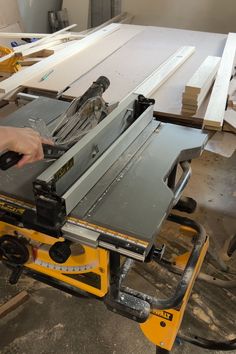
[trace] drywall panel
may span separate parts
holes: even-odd
[[[122,11],[126,11],[135,16],[133,22],[134,24],[153,25],[176,28],[188,29],[221,33],[236,32],[236,26],[235,16],[236,10],[236,0],[175,0],[122,0]]]

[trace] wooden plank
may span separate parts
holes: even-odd
[[[46,42],[47,42],[61,34],[65,35],[63,33],[70,29],[74,28],[76,25],[77,24],[73,24],[71,25],[53,33],[49,34],[45,37],[42,38],[34,42],[26,44],[24,44],[21,46],[16,47],[16,51],[17,53],[21,51],[19,50],[34,48],[32,47],[38,46]]]
[[[25,86],[38,89],[42,89],[57,92],[61,91],[72,84],[76,80],[83,76],[114,53],[115,53],[129,41],[143,31],[143,27],[139,26],[132,26],[124,27],[121,25],[117,25],[121,27],[110,36],[105,37],[102,42],[95,43],[90,47],[65,61],[57,65],[54,69],[54,71],[46,81],[40,81],[40,74],[33,79],[25,83]],[[99,74],[103,76],[103,73]],[[96,78],[92,79],[96,81]]]
[[[27,57],[34,58],[36,57],[37,59],[38,57],[40,58],[44,58],[49,56],[53,54],[54,54],[54,50],[52,49],[44,49],[46,48],[43,49],[38,51],[34,53],[31,53],[29,56],[25,55],[24,58],[29,58]]]
[[[27,45],[24,49],[25,44],[23,44],[13,49],[15,54],[15,55],[22,56],[26,56],[28,52],[29,53],[33,53],[38,51],[41,50],[37,48],[45,49],[43,48],[49,48],[52,46],[63,43],[63,41],[69,39],[66,37],[65,36],[61,38],[60,34],[59,36],[55,38],[48,42],[46,42],[41,45],[31,48],[27,47]]]
[[[219,67],[221,58],[213,56],[208,56],[203,62],[188,82],[186,86],[185,85],[185,90],[182,96],[182,108],[181,112],[185,115],[188,114],[194,115],[202,104],[208,94],[208,93],[214,82],[217,71]]]
[[[21,32],[17,32],[13,31],[15,32],[0,32],[0,38],[8,39],[12,39],[31,38],[43,38],[48,37],[49,34],[47,33],[37,33]],[[86,36],[83,34],[70,32],[66,32],[66,37],[75,38],[82,38]],[[0,31],[2,31],[6,29],[8,29],[8,27],[6,28],[0,29]],[[57,35],[57,39],[60,38],[60,35]],[[18,23],[17,25],[19,26]]]
[[[213,88],[209,103],[205,114],[204,121],[204,126],[214,130],[221,130],[222,128],[224,118],[228,92],[230,80],[234,64],[235,53],[236,49],[236,33],[229,33],[223,53],[222,58],[220,65]]]
[[[72,25],[67,27],[51,34],[48,34],[47,36],[36,41],[31,43],[21,45],[15,48],[13,53],[11,53],[1,58],[0,59],[0,63],[15,56],[24,56],[23,51],[29,50],[33,48],[49,42],[50,41],[55,37],[60,34],[64,32],[68,29],[70,29],[76,26],[75,24]]]
[[[201,106],[205,100],[208,96],[211,88],[214,82],[215,78],[212,78],[210,82],[207,85],[201,92],[200,94],[195,97],[197,98],[192,98],[194,96],[190,96],[191,98],[185,98],[188,97],[183,95],[184,98],[182,100],[182,108],[181,112],[184,112],[190,105],[192,108],[192,113],[195,114]]]
[[[219,67],[221,58],[220,57],[212,56],[208,56],[200,66],[188,82],[185,88],[185,93],[199,94],[212,80],[215,76]]]
[[[147,97],[151,97],[154,92],[166,81],[167,81],[170,76],[173,75],[176,70],[195,52],[195,47],[189,46],[185,46],[180,48],[169,58],[162,64],[158,67],[156,71],[147,78],[141,85],[136,88],[135,93],[143,95]]]
[[[22,304],[29,298],[29,294],[25,291],[22,291],[2,305],[0,305],[0,318],[4,317],[5,316],[9,313],[16,309],[16,308]]]
[[[51,43],[45,43],[45,44],[40,46],[27,49],[24,51],[22,51],[22,53],[20,57],[28,57],[41,56],[37,54],[40,53],[44,53],[47,55],[43,55],[43,57],[46,57],[54,53],[54,50],[51,49],[52,46],[55,46],[60,44],[63,43],[61,40],[55,40]],[[50,53],[48,55],[45,53]]]
[[[24,85],[27,81],[40,74],[46,74],[47,71],[58,64],[64,61],[68,58],[82,51],[86,48],[93,44],[100,39],[105,37],[117,30],[122,26],[118,24],[112,24],[82,39],[69,47],[57,52],[53,55],[34,65],[26,70],[18,72],[11,77],[4,81],[0,83],[0,92],[7,93],[13,90],[19,86]]]
[[[36,57],[32,58],[25,58],[24,60],[20,61],[19,60],[19,64],[21,64],[21,66],[30,66],[35,64],[42,60],[42,58]]]

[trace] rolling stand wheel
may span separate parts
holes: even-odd
[[[197,202],[192,198],[188,197],[181,197],[178,202],[174,207],[173,209],[179,210],[179,211],[188,213],[190,214],[195,212],[197,206]]]
[[[228,247],[227,254],[229,257],[232,257],[233,254],[236,250],[236,233],[232,238],[230,242]]]
[[[156,354],[168,354],[171,352],[167,350],[157,346],[156,349]]]

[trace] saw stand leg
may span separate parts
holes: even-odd
[[[173,209],[180,210],[178,211],[185,212],[190,214],[192,213],[196,210],[197,204],[197,202],[193,199],[189,197],[185,197],[181,196],[177,203],[174,207]],[[170,189],[175,190],[176,184],[176,179],[178,164],[176,164],[174,168],[172,170],[168,178],[167,184]]]

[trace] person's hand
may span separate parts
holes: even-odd
[[[0,127],[0,151],[5,150],[14,151],[24,155],[20,161],[17,164],[18,167],[21,167],[27,164],[40,160],[44,158],[43,148],[42,147],[42,143],[48,144],[52,144],[52,141],[48,139],[42,138],[39,133],[30,128],[24,128],[4,127]]]

